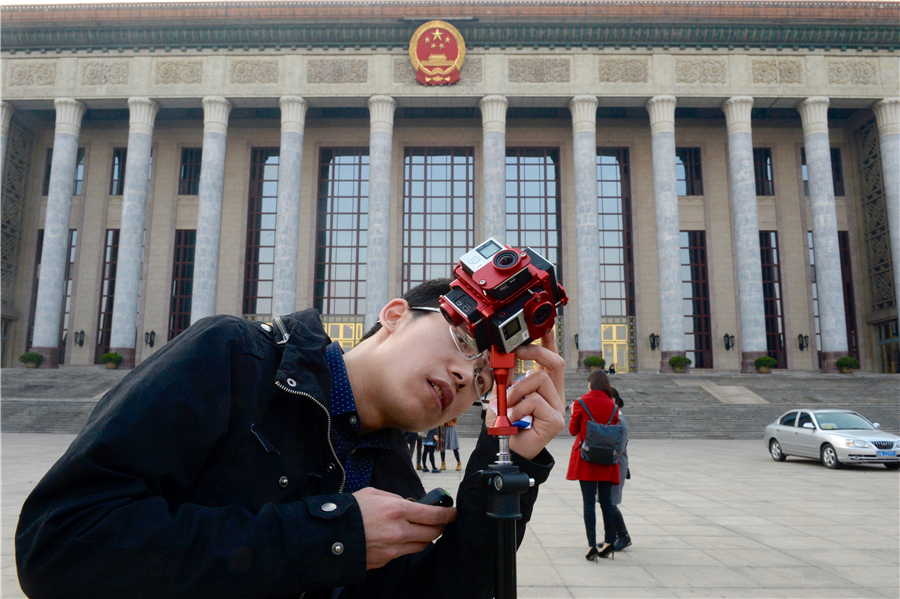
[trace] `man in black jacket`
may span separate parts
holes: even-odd
[[[326,337],[317,312],[309,310],[262,324],[224,315],[201,320],[136,368],[101,400],[81,433],[24,504],[16,536],[18,576],[25,592],[31,598],[249,597],[364,598],[471,598],[491,596],[491,559],[495,542],[484,489],[458,490],[456,508],[430,507],[407,500],[425,494],[400,431],[429,429],[461,414],[493,384],[484,358],[464,354],[436,308],[449,280],[428,282],[386,305],[374,330],[346,355]],[[554,462],[543,447],[563,428],[563,363],[549,337],[541,345],[518,348],[517,355],[543,367],[510,390],[511,421],[533,413],[534,425],[510,440],[513,461],[538,484],[521,497],[520,543],[541,482],[545,481]],[[488,466],[497,454],[497,440],[482,434],[468,464],[467,474]]]

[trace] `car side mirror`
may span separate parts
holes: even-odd
[[[813,424],[808,422],[803,424],[803,428],[812,429],[814,429],[815,428]]]
[[[873,425],[875,429],[880,429],[881,427],[880,423],[875,422]]]

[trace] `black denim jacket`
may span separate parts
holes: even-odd
[[[283,318],[281,327],[225,316],[202,319],[131,372],[99,402],[84,429],[25,501],[16,533],[16,559],[21,586],[29,597],[141,598],[146,597],[330,597],[334,588],[345,587],[340,598],[471,598],[491,596],[494,536],[484,490],[458,491],[458,518],[427,551],[397,559],[381,569],[366,572],[365,539],[360,510],[353,496],[342,492],[344,473],[331,448],[329,406],[331,376],[323,355],[329,341],[314,309]],[[392,431],[392,449],[375,461],[371,486],[415,499],[425,494],[400,431]],[[545,481],[554,462],[546,450],[532,462],[514,455],[516,464],[539,483]],[[485,468],[496,455],[496,440],[482,434],[466,471]],[[537,485],[522,497],[519,543],[537,495]]]

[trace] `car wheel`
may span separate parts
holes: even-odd
[[[840,463],[837,457],[836,452],[832,445],[826,444],[822,446],[820,454],[821,462],[824,466],[830,469],[835,469],[840,468]]]
[[[779,443],[776,439],[772,439],[769,446],[771,457],[776,461],[781,462],[785,461],[786,457]]]
[[[900,462],[895,462],[891,463],[885,463],[884,465],[887,469],[892,470],[896,470],[900,469]]]

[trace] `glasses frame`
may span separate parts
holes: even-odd
[[[473,374],[473,383],[478,399],[483,402],[488,394],[490,394],[494,386],[494,380],[492,368],[488,366],[487,361],[484,357],[484,352],[479,352],[475,354],[466,352],[460,344],[461,336],[457,329],[451,323],[448,328],[453,344],[466,361],[473,361],[481,358],[483,362],[480,366],[476,364]],[[410,310],[433,312],[440,313],[440,308],[425,306],[410,306]],[[490,376],[489,383],[480,375],[484,372]],[[463,340],[464,345],[471,349],[468,343]],[[482,381],[481,385],[478,381]]]

